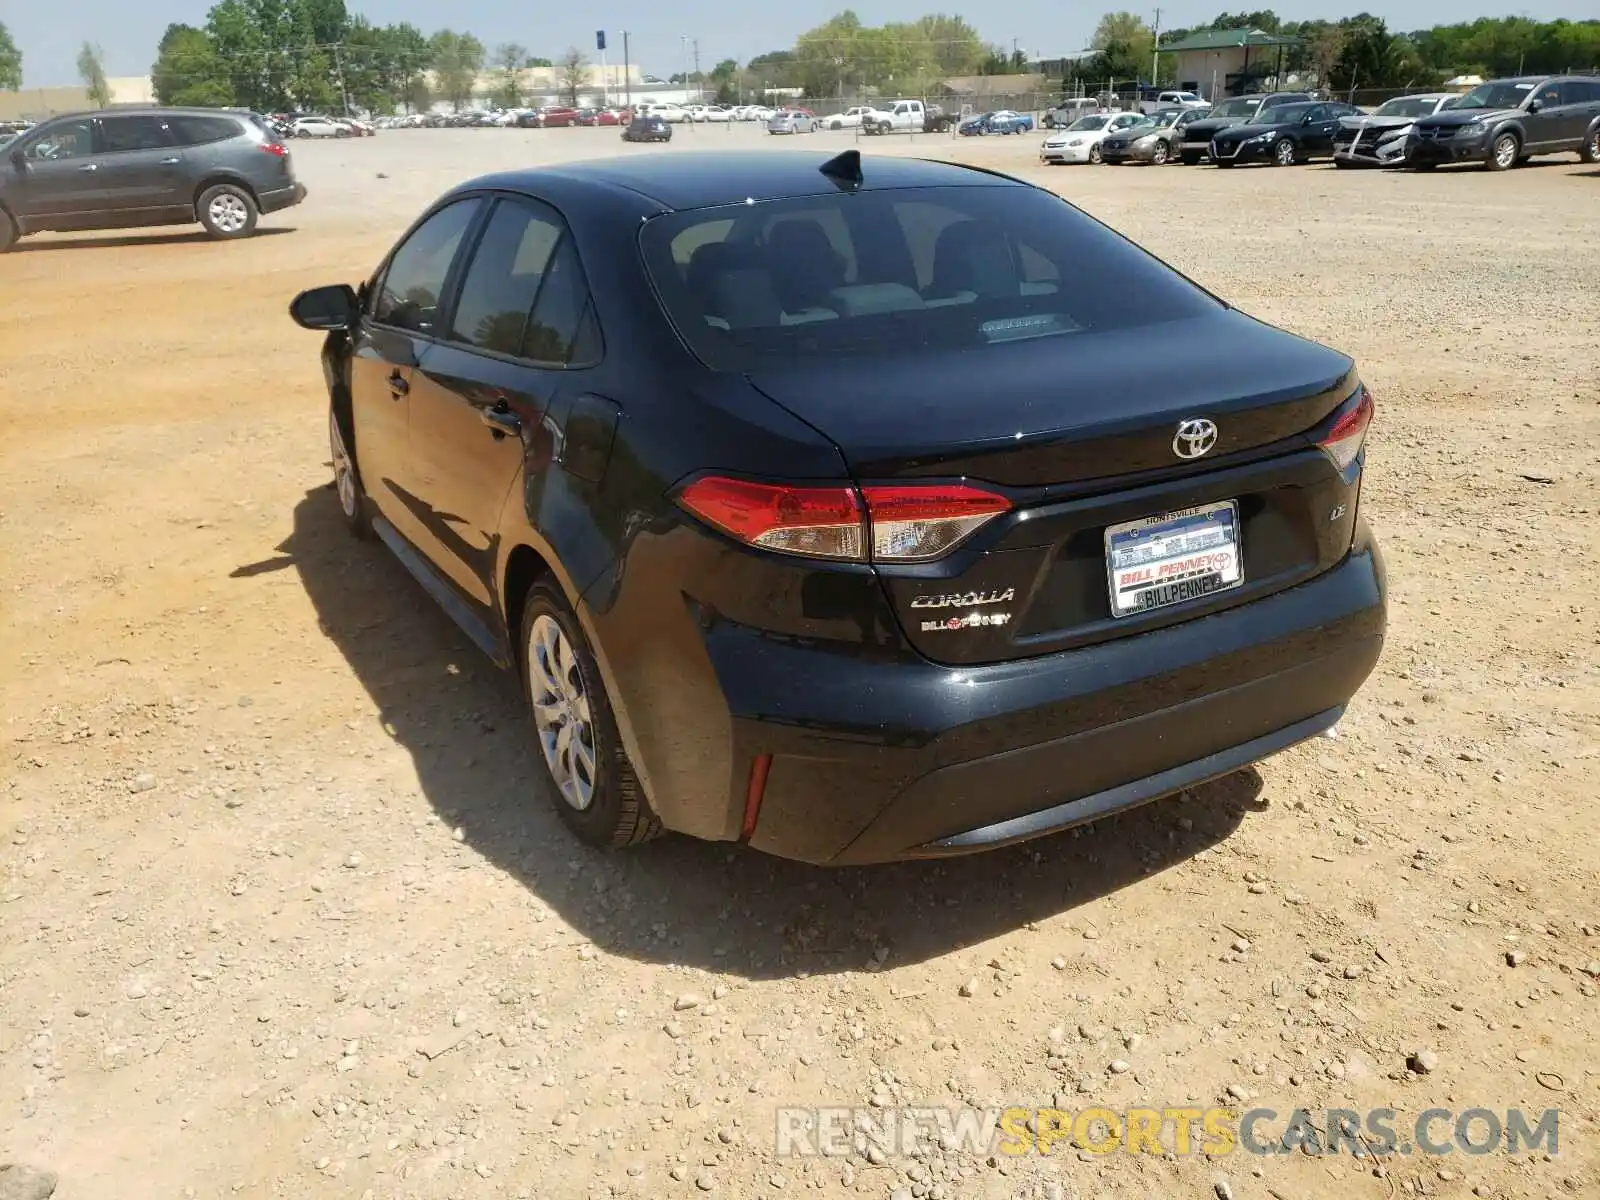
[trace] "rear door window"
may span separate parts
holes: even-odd
[[[475,197],[453,202],[428,217],[394,252],[373,299],[372,320],[381,324],[429,336],[437,336],[441,301],[464,237],[481,208],[482,201]]]
[[[114,153],[167,148],[174,144],[163,118],[147,115],[131,116],[100,117],[100,151]]]
[[[527,351],[528,324],[546,276],[552,256],[566,229],[556,212],[523,200],[501,200],[495,207],[464,274],[449,333],[449,339],[492,352],[527,358],[540,357]]]
[[[937,349],[979,348],[1013,340],[1151,325],[1214,311],[1217,302],[1096,221],[1046,192],[1019,186],[967,186],[857,192],[665,214],[644,225],[641,250],[668,315],[692,350],[715,369],[744,370],[771,360],[847,355],[887,358]]]
[[[233,118],[192,115],[173,115],[167,122],[179,145],[192,146],[219,142],[240,136],[243,127]]]

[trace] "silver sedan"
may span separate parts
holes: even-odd
[[[767,124],[768,134],[787,134],[810,133],[815,130],[815,118],[808,112],[793,110],[783,110],[774,114]]]

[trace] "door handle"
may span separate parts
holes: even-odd
[[[409,393],[409,381],[396,370],[388,378],[387,382],[392,394],[396,398],[403,397]]]
[[[171,157],[160,160],[159,165],[176,165],[180,164],[181,160],[179,157]]]
[[[80,172],[91,173],[98,171],[98,164],[92,163],[81,165],[78,169]]]
[[[498,406],[480,410],[480,418],[483,423],[498,438],[510,435],[519,437],[522,429],[522,420],[517,414],[504,407]]]

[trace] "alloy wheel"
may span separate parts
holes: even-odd
[[[526,657],[535,728],[549,770],[565,803],[579,811],[587,810],[593,801],[596,782],[596,757],[594,728],[590,702],[574,650],[556,618],[542,613],[530,624]]]
[[[1515,137],[1509,135],[1504,135],[1495,142],[1494,153],[1496,164],[1500,169],[1508,169],[1514,165],[1517,158],[1518,144]]]
[[[1154,149],[1152,159],[1154,165],[1164,165],[1168,160],[1169,154],[1168,145],[1163,141],[1159,141]]]
[[[336,415],[330,407],[329,416],[329,436],[335,486],[341,508],[346,517],[353,520],[357,515],[358,498],[354,467],[344,443],[341,430]]]
[[[237,233],[245,227],[250,216],[245,204],[237,195],[225,192],[214,197],[208,207],[208,214],[213,225],[218,229],[227,233]]]
[[[1277,163],[1282,166],[1293,165],[1295,160],[1295,148],[1292,142],[1286,139],[1279,142],[1275,149],[1275,158]]]
[[[1590,137],[1587,144],[1585,157],[1591,163],[1600,163],[1600,129],[1597,129]]]
[[[1088,156],[1088,161],[1092,164],[1098,164],[1102,162],[1103,156],[1100,146],[1098,144],[1091,146]]]

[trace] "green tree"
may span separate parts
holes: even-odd
[[[923,16],[915,23],[928,42],[932,56],[932,73],[941,78],[974,74],[984,58],[986,51],[975,29],[963,17],[938,13]]]
[[[521,104],[520,72],[528,55],[526,48],[515,43],[503,43],[495,49],[495,63],[502,76],[494,97],[503,108],[515,108]]]
[[[523,63],[524,68],[551,68],[555,65],[552,60],[546,57],[528,56]]]
[[[558,80],[563,98],[569,106],[577,107],[580,92],[588,85],[589,59],[578,47],[568,47],[560,62],[558,72]]]
[[[482,43],[470,33],[459,33],[449,30],[440,30],[430,38],[429,45],[437,92],[459,111],[471,100],[478,75],[483,67],[485,52]]]
[[[22,85],[22,54],[15,44],[4,23],[0,21],[0,89],[17,91]]]
[[[175,23],[169,25],[159,44],[157,59],[151,72],[155,97],[162,104],[177,106],[218,107],[233,104],[235,100],[227,72],[204,31],[184,24]]]
[[[76,62],[78,74],[88,94],[91,104],[96,108],[105,108],[109,106],[112,96],[103,63],[103,49],[86,41],[81,46]]]
[[[1132,12],[1122,11],[1105,14],[1101,19],[1091,40],[1091,47],[1098,52],[1097,73],[1113,80],[1144,79],[1150,70],[1154,46],[1154,34],[1144,20]]]
[[[740,87],[740,73],[737,61],[730,58],[719,61],[712,69],[709,75],[709,80],[715,88],[715,101],[720,104],[729,104],[738,102]]]

